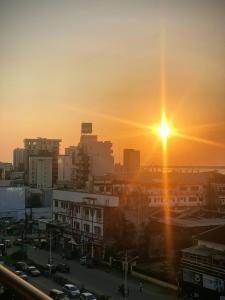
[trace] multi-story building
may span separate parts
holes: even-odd
[[[125,176],[130,179],[135,178],[133,177],[137,176],[140,169],[140,151],[132,149],[124,149],[123,156],[123,163]]]
[[[13,169],[13,167],[11,163],[5,162],[0,162],[0,180],[5,180],[10,179],[10,175]]]
[[[59,155],[58,158],[58,177],[57,184],[68,185],[66,184],[71,184],[72,178],[72,156],[68,155]]]
[[[91,175],[94,176],[102,176],[110,174],[112,174],[114,170],[114,159],[112,155],[112,143],[109,141],[98,141],[98,139],[96,135],[88,135],[82,134],[80,140],[79,147],[83,149],[84,153],[89,156],[89,170]]]
[[[23,172],[24,171],[25,161],[25,149],[21,148],[17,148],[13,150],[13,167],[15,171]]]
[[[45,156],[47,157],[41,156],[42,157],[36,156],[30,156],[29,159],[29,184],[31,187],[40,188],[51,188],[52,186],[52,157],[50,156],[51,157]]]
[[[167,188],[166,196],[165,193],[164,188],[162,184],[152,184],[151,187],[147,188],[148,197],[149,201],[149,207],[153,208],[156,207],[162,207],[166,203],[171,207],[184,207],[201,206],[205,206],[207,201],[207,186],[200,184],[181,184],[170,184]]]
[[[210,300],[224,299],[225,295],[225,239],[224,241],[225,233],[225,225],[223,225],[207,231],[199,235],[194,238],[194,246],[181,250],[181,257],[179,279],[179,289],[182,294],[191,295],[191,296],[199,299]]]
[[[117,196],[94,194],[78,192],[58,190],[53,190],[53,220],[57,221],[60,223],[66,223],[69,225],[67,230],[64,231],[64,245],[70,243],[79,246],[82,254],[86,253],[92,256],[98,256],[103,255],[103,249],[109,239],[110,241],[110,232],[113,226],[113,221],[115,220],[116,210],[119,204],[119,199]]]
[[[114,159],[112,153],[112,143],[108,141],[98,141],[97,135],[91,135],[92,129],[91,123],[83,123],[82,126],[80,141],[77,147],[71,146],[65,150],[66,154],[72,156],[72,180],[75,188],[85,190],[88,181],[90,176],[92,177],[99,176],[104,176],[109,174],[113,174],[114,168]]]
[[[25,180],[28,184],[29,174],[29,157],[35,155],[40,157],[43,156],[51,156],[52,158],[52,184],[54,184],[57,182],[58,170],[58,162],[59,148],[61,140],[59,139],[53,139],[41,138],[39,137],[35,139],[25,139],[24,141],[25,155]]]

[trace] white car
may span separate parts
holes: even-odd
[[[72,284],[66,284],[65,286],[64,284],[63,291],[64,293],[71,298],[75,298],[80,296],[80,291],[78,287]]]
[[[39,276],[41,274],[39,270],[34,266],[30,266],[27,268],[27,272],[31,275],[34,276]]]
[[[17,270],[16,272],[15,270],[15,274],[20,277],[26,281],[28,281],[28,276],[22,271]]]
[[[81,294],[80,297],[81,300],[97,300],[97,298],[92,294],[88,292],[85,292]]]

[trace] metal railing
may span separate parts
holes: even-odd
[[[22,299],[27,300],[51,300],[53,299],[35,287],[6,268],[4,266],[0,265],[0,284],[12,290],[17,295]]]

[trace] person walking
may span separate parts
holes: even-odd
[[[139,292],[142,293],[143,291],[143,285],[141,281],[140,281],[138,286],[139,288]]]

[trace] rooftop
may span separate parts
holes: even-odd
[[[200,240],[206,241],[218,244],[222,244],[225,245],[225,225],[221,226],[220,226],[207,231],[196,236],[197,239]]]
[[[179,211],[173,210],[170,211],[170,218],[165,219],[164,214],[165,213],[161,210],[157,213],[156,213],[152,219],[160,223],[162,223],[174,226],[185,227],[193,228],[194,227],[199,227],[220,226],[225,225],[225,214],[219,213],[215,211],[209,211],[205,209],[201,208],[195,208],[191,209],[188,209]],[[225,236],[225,231],[223,232],[224,236]]]

